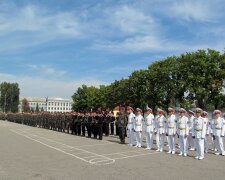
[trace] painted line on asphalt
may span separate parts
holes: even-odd
[[[129,156],[118,158],[114,158],[115,160],[119,160],[124,159],[137,157],[142,156],[151,155],[155,154],[159,154],[159,152],[153,152],[151,153],[137,154],[138,155]]]
[[[30,134],[30,132],[29,135],[39,137],[44,139],[50,141],[62,144],[63,145],[73,148],[78,148],[87,147],[98,146],[111,145],[116,143],[108,143],[110,142],[106,143],[103,143],[99,144],[89,145],[75,146],[70,146],[54,140],[52,139],[46,138],[39,135],[34,134]],[[20,131],[24,133],[27,133],[28,135],[28,132],[26,132],[22,130],[18,129]]]
[[[87,162],[91,164],[98,165],[104,165],[111,164],[115,163],[115,159],[112,159],[108,157],[101,155],[91,152],[81,149],[77,148],[73,148],[73,149],[83,151],[83,153],[87,153],[95,155],[95,157],[97,156],[100,161],[95,162],[93,161],[97,158],[93,159],[92,159],[88,161],[83,158],[80,157],[73,154],[67,152],[59,148],[57,148],[53,146],[47,144],[33,138],[27,135],[22,134],[12,129],[10,130],[15,133],[25,137],[31,140],[39,143],[43,145],[58,151],[68,155],[72,156],[85,162]],[[60,144],[63,145],[68,146],[68,145],[61,143],[55,141],[55,142]],[[99,162],[103,162],[103,161],[107,163],[99,164]],[[25,132],[24,132],[22,133],[27,133]],[[48,139],[46,138],[45,138],[43,139]],[[36,137],[38,137],[37,135]]]

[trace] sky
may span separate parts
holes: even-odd
[[[223,52],[225,45],[225,4],[224,0],[105,0],[0,0],[0,82],[19,82],[21,96],[70,98],[79,86],[83,84],[90,86],[108,85],[114,81],[127,77],[135,70],[146,68],[153,62],[174,55],[179,55],[187,52],[210,48]]]

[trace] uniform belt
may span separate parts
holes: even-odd
[[[186,130],[186,128],[178,128],[181,130]]]
[[[151,126],[153,124],[146,124],[146,126]]]
[[[214,128],[217,130],[221,130],[223,128]]]
[[[136,126],[141,126],[141,124],[136,124]]]
[[[199,131],[198,132],[203,130],[201,129],[195,129],[195,131]]]
[[[170,128],[171,128],[171,129],[175,127],[171,126],[167,127]]]
[[[159,126],[159,128],[163,128],[163,126]]]

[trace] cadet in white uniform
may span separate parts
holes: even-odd
[[[139,108],[137,108],[136,111],[135,124],[134,128],[136,133],[137,141],[136,147],[137,147],[141,148],[142,142],[142,135],[141,137],[142,129],[142,120],[143,122],[142,110]]]
[[[194,140],[192,134],[192,130],[195,116],[194,118],[194,114],[196,114],[192,111],[190,110],[188,111],[189,119],[188,123],[189,127],[189,132],[188,141],[188,145],[190,149],[188,150],[194,151],[195,149]]]
[[[206,134],[206,126],[207,124],[206,119],[205,119],[201,117],[202,111],[202,109],[198,108],[196,110],[196,116],[194,120],[194,125],[192,130],[192,134],[195,139],[196,150],[197,156],[196,155],[195,159],[199,159],[200,160],[204,159],[204,141]]]
[[[145,124],[146,130],[145,128],[146,134],[146,140],[147,148],[145,149],[149,150],[152,149],[153,143],[153,132],[154,128],[153,130],[154,126],[153,128],[154,120],[154,115],[152,114],[152,110],[151,108],[147,108],[146,111],[147,116],[145,118]]]
[[[169,150],[168,153],[176,154],[175,153],[175,143],[176,127],[176,116],[174,114],[174,109],[172,108],[168,108],[168,111],[169,115],[166,122],[166,133],[168,137]]]
[[[164,114],[164,111],[162,109],[158,108],[157,111],[158,115],[156,120],[155,123],[155,131],[159,139],[158,147],[157,151],[160,152],[164,151],[163,150],[164,142],[165,133],[166,119],[163,114]]]
[[[219,110],[215,110],[214,113],[215,117],[216,116],[212,123],[213,123],[213,129],[215,137],[215,144],[218,151],[218,152],[214,154],[219,155],[220,155],[220,154],[224,156],[225,154],[224,150],[223,141],[222,137],[224,136],[224,120],[221,116],[221,111]]]
[[[127,127],[129,139],[129,145],[132,146],[134,145],[134,130],[135,118],[135,114],[133,112],[133,108],[131,107],[127,107],[127,112],[129,113],[128,118],[128,122]]]
[[[180,117],[178,118],[177,125],[177,130],[179,137],[180,153],[179,155],[181,156],[184,155],[182,156],[187,156],[187,138],[189,134],[188,118],[185,116],[186,110],[182,108],[179,111],[179,113]]]
[[[208,141],[209,136],[211,133],[210,123],[208,117],[207,118],[208,113],[205,111],[203,111],[202,114],[202,119],[203,117],[206,123],[206,136],[204,140],[204,147],[205,145],[204,149],[205,153],[208,153],[209,145],[209,139]]]

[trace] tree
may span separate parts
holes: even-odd
[[[1,94],[0,101],[0,105],[1,109],[5,112],[18,112],[19,98],[19,92],[20,94],[19,85],[16,83],[10,83],[4,82],[0,84],[0,90]]]
[[[22,112],[30,112],[30,107],[27,99],[25,97],[22,101]]]
[[[39,113],[40,112],[38,102],[35,109],[35,112]]]
[[[216,109],[225,107],[225,96],[224,92],[225,82],[225,54],[220,55],[220,52],[210,49],[206,50],[199,50],[195,52],[187,53],[177,56],[172,56],[153,63],[147,68],[132,72],[129,77],[114,81],[114,82],[107,86],[93,87],[94,86],[88,87],[84,84],[74,93],[73,97],[74,104],[73,109],[77,111],[89,111],[94,108],[95,109],[99,107],[110,108],[123,104],[130,105],[130,106],[144,108],[147,104],[155,110],[158,106],[166,109],[170,106],[177,107],[193,108],[193,104],[197,104],[197,106],[206,109]]]

